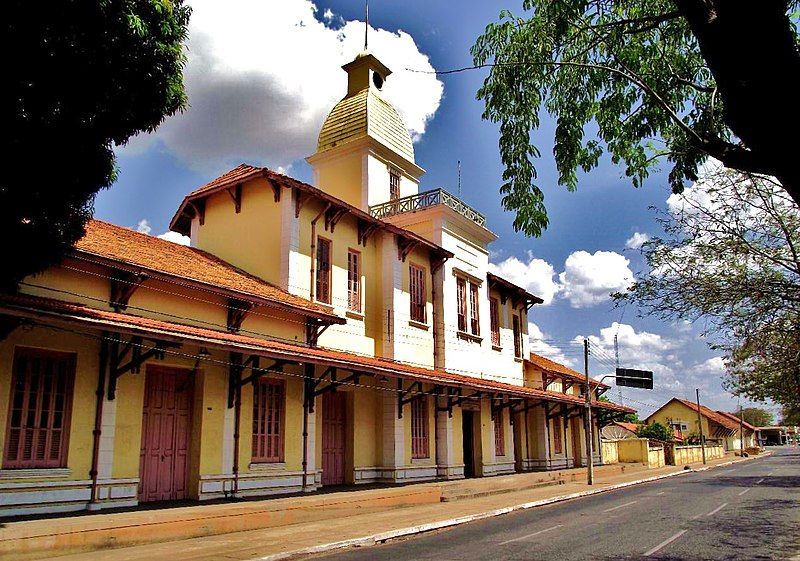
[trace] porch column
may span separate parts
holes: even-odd
[[[456,465],[453,432],[454,423],[453,418],[448,415],[447,411],[436,411],[435,413],[436,424],[435,431],[437,458],[436,456],[437,470],[437,477],[444,479],[460,479],[464,477],[463,465]],[[445,407],[445,402],[441,398],[437,398],[437,407]]]
[[[549,441],[545,405],[531,408],[528,413],[530,440],[530,446],[528,447],[529,455],[523,465],[524,471],[550,468],[550,445]]]
[[[405,465],[405,442],[404,419],[398,418],[398,394],[394,391],[384,391],[382,401],[382,472],[379,478],[390,481],[395,481],[399,478],[398,469]],[[393,388],[397,385],[395,380],[389,380],[382,384],[388,388]]]

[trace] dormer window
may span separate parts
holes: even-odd
[[[394,169],[389,169],[389,180],[390,200],[394,201],[400,198],[400,175],[398,171]]]

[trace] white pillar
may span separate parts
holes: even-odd
[[[397,478],[396,470],[405,464],[405,435],[403,419],[398,418],[398,396],[394,391],[383,392],[382,407],[382,429],[383,443],[382,466],[386,472],[381,478],[393,480]],[[395,379],[384,383],[388,386],[396,384]]]
[[[453,418],[445,411],[437,411],[435,416],[436,422],[435,433],[437,457],[436,456],[437,470],[437,476],[446,479],[459,479],[464,477],[463,466],[456,465],[455,458],[455,445],[453,435]],[[446,401],[441,398],[437,398],[437,405],[444,407]]]

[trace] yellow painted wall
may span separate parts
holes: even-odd
[[[353,414],[354,424],[353,445],[354,464],[355,468],[378,466],[381,462],[380,451],[377,444],[382,440],[382,402],[380,392],[376,390],[363,388],[356,388],[352,391],[353,397]]]
[[[480,421],[481,449],[480,466],[476,466],[476,470],[482,475],[486,464],[491,463],[494,449],[494,435],[490,403],[488,399],[481,399],[481,408],[479,417]]]
[[[326,160],[315,163],[315,174],[316,186],[328,193],[357,207],[362,208],[362,161],[363,157],[360,151],[354,151],[349,153],[340,155],[336,158]]]
[[[697,412],[677,401],[673,401],[666,405],[647,419],[648,423],[658,422],[663,425],[667,426],[670,421],[680,421],[688,423],[690,433],[699,434],[698,425]],[[710,438],[709,425],[708,420],[704,417],[702,417],[703,432],[706,438]]]
[[[242,187],[242,198],[240,214],[236,214],[233,198],[225,191],[211,195],[206,199],[204,224],[198,228],[196,243],[198,247],[219,257],[254,275],[276,284],[280,282],[281,246],[281,204],[274,201],[274,191],[264,178],[257,178],[244,183]],[[281,197],[289,197],[289,190],[283,190]]]
[[[626,463],[641,463],[647,465],[649,461],[649,452],[648,439],[633,438],[617,441],[618,458],[619,462]]]
[[[76,352],[76,367],[70,423],[70,429],[67,458],[67,466],[71,471],[69,476],[52,478],[58,480],[87,480],[91,464],[95,408],[95,394],[97,383],[99,359],[99,342],[95,339],[85,337],[72,333],[40,327],[28,328],[19,327],[0,343],[0,436],[6,434],[14,352],[16,347],[30,347],[63,352]],[[4,446],[5,438],[0,441],[0,446]]]

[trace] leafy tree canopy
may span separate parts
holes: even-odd
[[[7,253],[0,278],[0,289],[13,290],[19,280],[52,264],[83,235],[85,222],[91,216],[95,192],[112,184],[116,176],[113,148],[141,131],[153,131],[165,117],[181,109],[187,103],[182,80],[184,57],[182,45],[186,37],[190,9],[179,0],[128,0],[66,1],[44,4],[22,0],[15,0],[5,5],[2,32],[7,45],[13,45],[14,52],[7,55],[2,92],[3,132],[0,148],[7,163],[0,184],[0,239],[5,240]]]
[[[668,211],[659,211],[659,221],[666,233],[643,244],[642,251],[650,270],[640,275],[628,293],[613,295],[618,302],[632,301],[648,312],[664,319],[689,321],[704,320],[705,332],[713,347],[724,352],[728,374],[725,385],[733,391],[757,401],[771,400],[789,406],[800,405],[800,237],[800,209],[774,179],[734,171],[711,165],[697,184],[682,195],[672,195]]]
[[[676,193],[696,179],[698,166],[710,155],[733,169],[774,176],[800,202],[800,167],[796,166],[794,143],[785,141],[799,131],[800,57],[796,27],[798,0],[759,2],[736,0],[524,0],[523,9],[533,11],[524,18],[503,10],[499,22],[490,24],[471,49],[475,65],[492,68],[477,96],[485,102],[484,118],[500,123],[500,155],[505,168],[502,189],[504,209],[517,212],[513,227],[530,235],[539,235],[548,223],[542,187],[537,181],[536,161],[541,151],[531,136],[540,126],[540,114],[545,111],[556,119],[554,153],[560,184],[573,191],[578,185],[578,171],[592,171],[606,149],[613,163],[624,163],[625,173],[638,188],[662,159],[670,165],[669,182]],[[596,138],[587,138],[588,125],[596,130]]]
[[[771,412],[765,409],[756,407],[746,407],[741,409],[741,416],[739,410],[731,412],[731,414],[754,426],[769,426],[773,424],[774,416]]]
[[[663,441],[672,441],[674,438],[674,433],[673,429],[658,422],[639,426],[636,432],[637,437],[648,438]]]

